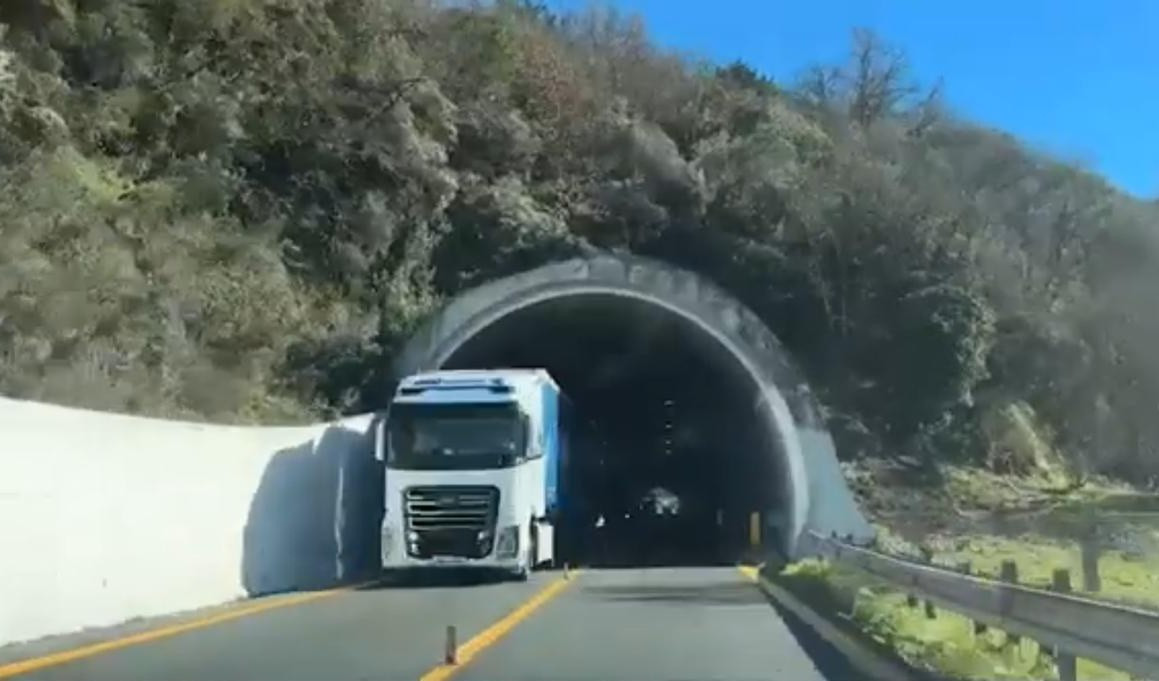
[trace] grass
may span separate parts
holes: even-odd
[[[1082,566],[1079,547],[1075,543],[1038,537],[1009,538],[993,536],[972,536],[959,538],[956,550],[934,553],[935,562],[951,566],[969,560],[974,573],[993,578],[998,576],[1002,562],[1012,560],[1018,565],[1020,583],[1041,587],[1049,587],[1054,569],[1063,568],[1070,570],[1073,589],[1078,593],[1083,593]],[[1159,609],[1159,558],[1152,556],[1134,558],[1121,551],[1111,551],[1100,554],[1099,563],[1101,590],[1083,595]]]
[[[863,506],[877,517],[878,550],[913,559],[924,558],[949,568],[969,561],[972,573],[996,579],[1004,560],[1017,563],[1020,583],[1047,588],[1056,569],[1068,568],[1075,593],[1159,610],[1159,495],[1140,492],[1120,483],[1094,478],[1078,486],[1050,469],[1016,477],[974,468],[945,466],[929,480],[910,481],[889,468],[863,468],[855,475]],[[922,606],[909,607],[905,593],[853,569],[819,560],[807,560],[788,566],[772,577],[822,612],[837,613],[841,619],[915,667],[956,679],[1057,679],[1053,658],[1032,640],[1020,639],[1016,644],[1001,630],[989,629],[976,635],[971,620],[941,608],[931,620]],[[1081,555],[1078,539],[1094,528],[1111,546],[1099,555],[1101,587],[1097,593],[1084,593]],[[1077,663],[1080,680],[1126,681],[1130,675],[1081,658]]]
[[[955,469],[947,475],[946,491],[961,506],[992,509],[984,521],[971,528],[960,525],[934,533],[923,542],[934,563],[953,566],[968,560],[974,573],[997,578],[1002,562],[1010,559],[1018,565],[1020,582],[1041,587],[1049,586],[1054,569],[1068,568],[1075,592],[1083,591],[1083,574],[1079,539],[1096,527],[1104,542],[1110,542],[1115,535],[1133,536],[1125,548],[1104,548],[1099,556],[1100,591],[1084,595],[1159,609],[1159,495],[1137,492],[1125,486],[1100,479],[1077,488],[1055,493],[1037,477],[1000,477],[981,470]],[[1026,499],[1037,499],[1038,503],[1028,509]],[[995,525],[1008,528],[1009,533],[996,532]],[[1003,524],[993,521],[1005,513]]]
[[[971,620],[940,608],[931,620],[922,606],[910,607],[905,594],[851,569],[821,560],[807,560],[789,566],[772,577],[812,605],[828,612],[842,613],[845,619],[874,641],[892,650],[910,665],[952,678],[976,680],[1003,679],[1058,679],[1053,658],[1034,641],[1027,639],[1013,640],[1004,632],[992,628],[976,634]],[[1078,678],[1090,681],[1129,681],[1130,675],[1085,660],[1078,660]]]
[[[1005,475],[977,468],[948,466],[943,469],[945,480],[944,490],[961,508],[1000,511],[1034,510],[1047,507],[1080,509],[1117,510],[1159,510],[1159,495],[1140,493],[1121,483],[1101,478],[1090,479],[1079,487],[1052,468],[1021,476]]]

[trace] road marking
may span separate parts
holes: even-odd
[[[527,618],[535,611],[559,594],[579,576],[581,570],[570,570],[570,579],[560,578],[550,583],[518,607],[490,625],[478,634],[456,649],[457,665],[441,664],[433,668],[420,677],[419,681],[445,681],[467,664],[477,655],[498,642],[520,623]]]
[[[357,589],[378,582],[374,581],[331,589],[297,594],[276,599],[251,602],[234,609],[181,623],[149,630],[119,638],[6,664],[0,664],[0,680],[46,668],[60,665],[84,658],[170,637],[270,610],[306,603]]]

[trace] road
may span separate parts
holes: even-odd
[[[371,681],[534,681],[766,681],[845,681],[856,677],[834,654],[777,613],[754,584],[732,567],[710,568],[637,568],[584,571],[563,580],[559,572],[537,573],[528,582],[414,587],[371,585],[295,603],[282,596],[162,620],[144,621],[113,629],[0,648],[0,677],[52,681],[212,680],[217,681]],[[448,624],[457,627],[459,665],[441,666]],[[102,651],[67,661],[59,652],[110,640]],[[269,609],[221,621],[222,614],[264,603]],[[12,662],[31,659],[24,672],[12,677]],[[176,626],[188,629],[169,636],[163,632]],[[124,641],[128,635],[147,640]]]

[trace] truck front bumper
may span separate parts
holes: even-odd
[[[439,570],[446,569],[453,570],[478,569],[511,572],[519,572],[525,569],[527,560],[520,546],[517,526],[512,526],[501,533],[499,538],[487,544],[485,554],[477,556],[442,555],[433,551],[425,553],[411,549],[420,546],[421,538],[404,536],[400,529],[383,526],[381,536],[381,565],[384,570],[421,570],[426,569]]]

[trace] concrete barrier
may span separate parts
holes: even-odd
[[[327,586],[374,569],[383,476],[372,456],[369,414],[330,424],[279,428],[221,426],[141,418],[0,398],[0,613],[0,644],[210,605],[246,596]]]

